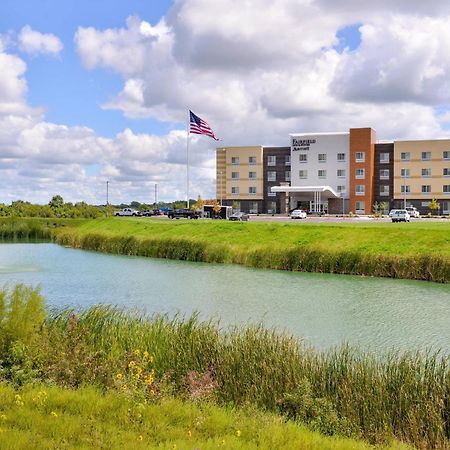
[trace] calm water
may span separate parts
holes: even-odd
[[[314,345],[324,348],[346,341],[372,350],[440,348],[445,354],[450,354],[450,286],[421,282],[323,274],[308,274],[249,269],[239,266],[228,266],[109,255],[65,248],[52,244],[0,244],[0,286],[23,282],[29,285],[40,285],[48,305],[84,307],[99,303],[123,305],[150,312],[190,314],[197,309],[203,318],[218,318],[223,325],[261,322],[287,330],[306,339]]]

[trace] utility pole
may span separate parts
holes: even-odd
[[[155,183],[154,188],[154,193],[155,203],[154,201],[155,205],[155,210],[157,207],[157,183]]]
[[[109,204],[109,181],[106,181],[106,206],[110,205]]]
[[[222,206],[223,190],[223,172],[221,171],[219,172],[220,178],[220,206]]]
[[[406,199],[407,195],[406,184],[406,168],[404,168],[403,171],[404,171],[403,176],[404,181],[403,185],[404,189],[404,209],[406,209]]]

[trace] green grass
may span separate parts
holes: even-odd
[[[254,410],[240,411],[229,408],[221,408],[205,402],[196,403],[169,398],[148,404],[141,403],[113,391],[103,393],[89,386],[74,390],[43,386],[27,386],[18,390],[0,383],[0,449],[24,450],[58,448],[63,449],[75,448],[80,449],[200,449],[205,450],[218,448],[248,450],[254,449],[343,450],[368,450],[372,447],[365,443],[343,438],[326,437],[293,423],[284,423],[279,417]],[[383,448],[406,450],[407,446],[394,443]]]
[[[64,245],[105,252],[196,261],[242,264],[253,267],[301,271],[350,274],[426,280],[440,282],[450,282],[450,223],[429,223],[395,224],[387,223],[361,224],[309,224],[273,223],[233,223],[222,221],[177,221],[118,218],[82,222],[77,228],[55,231],[55,241]]]

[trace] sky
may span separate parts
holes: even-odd
[[[213,198],[215,194],[215,150],[216,146],[253,145],[289,146],[289,133],[345,131],[352,127],[374,127],[380,140],[438,138],[450,137],[450,2],[409,0],[192,0],[0,0],[0,204],[20,199],[45,204],[58,193],[67,201],[105,204],[107,180],[111,203],[153,202],[156,183],[159,200],[169,201],[186,198],[186,126],[189,108],[208,123],[221,139],[220,143],[206,136],[191,136],[189,144],[190,174],[190,198]]]

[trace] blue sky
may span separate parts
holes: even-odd
[[[185,198],[185,122],[189,108],[208,122],[222,140],[219,145],[288,145],[289,132],[344,131],[351,127],[374,127],[380,139],[418,139],[447,137],[450,126],[450,4],[436,0],[381,0],[373,3],[354,0],[176,0],[109,0],[1,0],[0,15],[0,202],[9,202],[18,198],[44,203],[56,193],[71,201],[102,202],[104,181],[109,180],[113,202],[146,201],[157,182],[161,199],[170,200]],[[191,197],[213,198],[215,194],[215,141],[202,135],[191,140]]]

